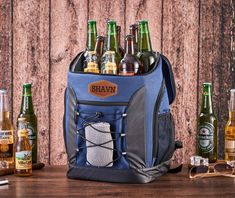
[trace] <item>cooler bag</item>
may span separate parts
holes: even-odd
[[[131,76],[124,76],[76,72],[72,72],[72,68],[82,68],[84,59],[84,52],[80,52],[71,63],[67,78],[67,84],[64,101],[65,108],[63,124],[64,128],[64,138],[68,160],[69,167],[67,174],[67,178],[129,183],[146,183],[154,180],[160,176],[168,172],[170,165],[171,158],[176,148],[174,122],[170,110],[170,104],[174,101],[176,94],[174,79],[170,63],[165,56],[158,54],[152,71],[143,75]]]

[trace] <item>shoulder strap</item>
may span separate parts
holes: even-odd
[[[161,56],[163,64],[163,74],[165,81],[167,89],[169,101],[169,102],[171,105],[174,100],[176,96],[176,91],[174,77],[171,65],[169,61],[165,56],[161,54]]]

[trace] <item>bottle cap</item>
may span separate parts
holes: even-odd
[[[132,35],[126,35],[125,40],[133,39],[135,37]]]
[[[23,86],[25,88],[31,88],[31,85],[33,84],[29,83],[24,83]]]
[[[202,86],[212,86],[212,83],[208,82],[206,82],[202,84],[204,85]]]
[[[88,20],[88,24],[95,24],[96,22],[96,20]]]
[[[116,21],[114,20],[108,20],[108,22],[106,23],[111,24],[116,24]]]
[[[98,36],[97,35],[96,40],[100,40],[104,41],[105,39],[105,37],[103,36]]]
[[[148,24],[148,20],[141,20],[140,19],[139,24]]]
[[[138,24],[132,24],[128,27],[131,29],[138,29]]]

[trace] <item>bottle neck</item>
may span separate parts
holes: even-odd
[[[98,56],[102,56],[103,52],[104,44],[104,37],[100,37],[96,40],[95,51],[97,55]]]
[[[142,52],[148,51],[152,51],[151,43],[150,38],[149,30],[148,29],[148,25],[146,24],[142,24],[140,25],[139,40],[138,42],[139,46],[139,51]]]
[[[10,114],[9,113],[8,97],[6,92],[2,93],[0,93],[0,119],[1,121],[7,119],[9,119]]]
[[[125,53],[127,54],[134,55],[134,51],[133,38],[132,36],[128,36],[126,37],[125,48]]]
[[[86,45],[87,51],[94,51],[96,42],[97,32],[96,28],[96,24],[88,24],[87,40],[87,41]]]
[[[33,106],[32,98],[31,89],[29,88],[23,88],[22,104],[21,105],[21,114],[32,114],[34,113]]]
[[[134,24],[135,25],[131,25],[130,28],[130,33],[133,37],[133,44],[136,45],[138,44],[138,26]]]
[[[121,34],[121,27],[119,26],[116,27],[117,31],[116,29],[117,35],[117,41],[120,46],[120,42],[121,38],[120,40]]]
[[[231,111],[229,113],[229,120],[233,122],[234,124],[235,122],[235,110]]]
[[[106,50],[109,51],[113,51],[118,52],[118,45],[116,31],[116,25],[114,24],[108,24],[107,42]]]
[[[213,114],[212,98],[212,96],[210,92],[208,93],[203,93],[202,98],[201,113],[206,114]]]

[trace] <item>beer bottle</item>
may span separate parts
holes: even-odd
[[[134,54],[133,36],[131,35],[127,35],[125,39],[125,52],[126,52],[124,57],[121,61],[119,65],[119,75],[131,75],[142,74],[144,69],[138,59]]]
[[[121,56],[119,52],[117,37],[116,30],[116,21],[110,20],[107,23],[107,35],[106,40],[107,38],[106,45],[106,52],[104,54],[103,54],[101,67],[105,68],[105,62],[108,60],[105,60],[105,58],[107,52],[108,54],[108,56],[106,58],[109,58],[111,56],[110,51],[114,51],[115,60],[116,66],[119,65],[121,58]],[[116,74],[114,73],[118,71],[114,71],[113,74]],[[111,66],[114,68],[115,68],[115,67]]]
[[[138,52],[138,24],[131,24],[129,30],[130,28],[130,33],[133,37],[134,52],[136,55]]]
[[[23,93],[21,107],[20,113],[18,117],[19,118],[26,118],[26,119],[28,123],[28,135],[30,144],[32,148],[32,162],[35,163],[37,162],[37,118],[34,112],[32,99],[31,88],[31,84],[29,83],[25,83],[27,84],[23,84]]]
[[[148,25],[148,21],[146,20],[141,20],[139,23],[139,28],[140,28],[139,32],[138,43],[138,53],[137,55],[140,60],[144,66],[145,70],[145,73],[150,71],[153,67],[154,66],[153,63],[154,63],[156,59],[156,55],[155,54],[152,50],[150,36]]]
[[[87,51],[86,59],[84,63],[85,63],[84,66],[84,72],[98,73],[100,72],[99,70],[96,53],[95,51]]]
[[[17,176],[31,176],[32,174],[32,150],[28,137],[28,132],[27,119],[25,118],[18,118],[18,126],[17,139],[15,149],[15,169],[14,174]]]
[[[105,37],[103,36],[97,36],[96,40],[95,49],[96,55],[98,60],[98,64],[101,65],[101,58],[103,54],[104,49],[104,45]]]
[[[230,97],[229,106],[229,119],[225,127],[225,160],[230,161],[234,161],[235,159],[235,89],[233,89],[229,92],[231,93]]]
[[[86,49],[88,51],[94,51],[95,47],[97,34],[96,21],[94,20],[88,20],[87,32],[87,36]]]
[[[118,44],[119,48],[119,52],[122,58],[123,57],[124,57],[125,52],[123,48],[121,46],[121,26],[116,26],[117,36]]]
[[[117,65],[115,59],[115,52],[113,51],[106,51],[103,57],[103,62],[101,66],[101,73],[104,74],[117,74],[117,68],[118,70]]]
[[[14,165],[14,159],[13,142],[14,142],[13,127],[11,120],[10,122],[9,109],[8,102],[7,91],[5,90],[0,90],[0,168],[6,168],[13,167]]]
[[[200,115],[198,119],[198,127],[196,141],[196,154],[205,158],[208,158],[210,163],[216,162],[217,158],[217,119],[215,115],[214,114],[212,104],[212,87],[211,83],[203,83],[203,92],[202,97],[201,110]]]

